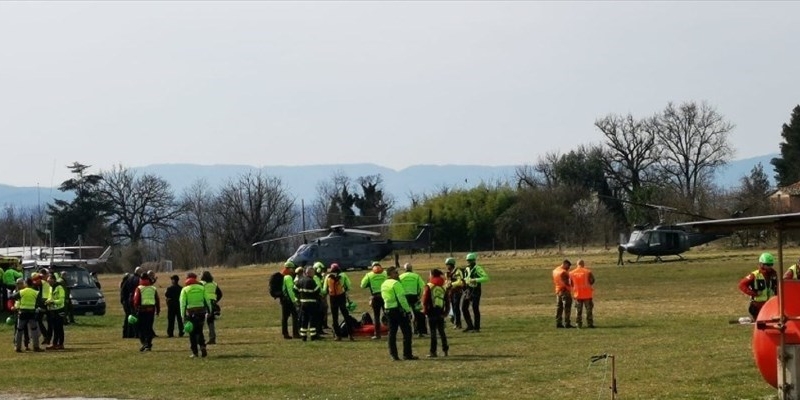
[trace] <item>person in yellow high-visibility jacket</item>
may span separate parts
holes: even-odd
[[[415,360],[419,358],[413,355],[412,346],[412,332],[410,321],[413,315],[411,306],[407,302],[402,284],[398,281],[399,275],[396,267],[390,267],[386,270],[387,278],[381,285],[381,295],[389,322],[388,345],[390,355],[393,360],[399,360],[396,340],[398,328],[402,331],[403,337],[403,359],[408,360]]]

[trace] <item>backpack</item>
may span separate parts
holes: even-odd
[[[270,296],[276,299],[282,297],[283,293],[283,282],[284,276],[280,272],[276,272],[270,276],[269,283],[269,292]]]

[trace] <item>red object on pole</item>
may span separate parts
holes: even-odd
[[[757,317],[752,339],[753,354],[756,365],[765,381],[774,387],[778,387],[777,355],[780,342],[780,331],[777,326],[777,322],[780,317],[778,298],[777,296],[768,300],[761,309]],[[800,321],[791,319],[800,317],[800,280],[783,280],[784,312],[788,319],[785,328],[785,344],[790,345],[800,344]]]

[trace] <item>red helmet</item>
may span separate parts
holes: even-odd
[[[330,271],[333,272],[340,272],[340,268],[338,264],[339,263],[332,263],[330,267]]]

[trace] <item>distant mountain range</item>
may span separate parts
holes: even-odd
[[[483,182],[491,183],[513,181],[516,166],[436,165],[421,165],[409,167],[399,171],[373,164],[318,165],[308,166],[267,166],[262,168],[239,165],[156,164],[132,169],[140,173],[150,173],[168,180],[177,196],[199,179],[203,179],[212,187],[217,187],[246,173],[261,170],[267,175],[279,177],[298,201],[302,199],[309,203],[317,197],[317,187],[320,182],[330,181],[335,172],[339,172],[354,179],[363,176],[381,174],[386,191],[395,198],[397,207],[409,205],[409,194],[432,194],[443,188],[471,188]],[[71,194],[61,192],[54,188],[18,187],[0,184],[0,205],[12,205],[25,208],[51,202],[54,198],[69,199]],[[741,178],[749,175],[753,167],[761,163],[774,186],[774,174],[770,161],[776,154],[732,161],[723,169],[718,171],[716,183],[726,188],[739,187]]]

